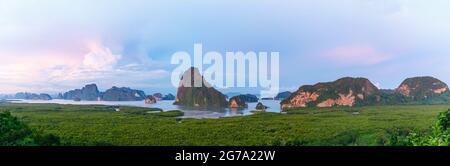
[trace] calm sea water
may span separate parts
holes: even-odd
[[[249,115],[253,113],[249,112],[256,107],[257,103],[248,103],[249,107],[246,109],[232,109],[228,108],[220,109],[205,109],[193,108],[181,106],[173,105],[173,101],[158,101],[154,104],[145,104],[144,101],[84,101],[60,100],[55,99],[53,100],[44,101],[42,100],[23,100],[11,101],[17,103],[49,103],[62,104],[85,105],[99,105],[122,106],[132,106],[154,108],[160,108],[165,111],[176,110],[180,110],[184,112],[184,118],[213,118],[234,116]],[[274,100],[265,100],[259,101],[270,108],[265,111],[270,112],[280,112],[280,101]]]

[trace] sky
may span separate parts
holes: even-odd
[[[450,9],[450,1],[444,0],[300,0],[211,0],[182,1],[176,0],[76,0],[0,0],[0,93],[12,93],[24,91],[39,93],[51,93],[64,92],[91,83],[96,83],[102,91],[114,86],[123,86],[143,90],[148,93],[161,92],[175,93],[176,89],[171,85],[171,73],[177,65],[170,64],[171,56],[178,51],[192,51],[194,43],[202,43],[204,51],[224,52],[229,51],[275,51],[280,53],[280,90],[296,90],[302,85],[336,80],[341,77],[347,76],[368,78],[380,88],[395,88],[406,78],[416,76],[434,76],[450,84]],[[223,91],[237,91],[240,89],[226,89]],[[250,87],[239,91],[252,91]]]

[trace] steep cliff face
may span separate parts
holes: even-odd
[[[412,77],[414,78],[409,78],[403,81],[400,86],[396,89],[396,92],[404,96],[405,97],[414,101],[418,101],[427,99],[439,96],[444,93],[450,90],[446,83],[443,82],[438,79],[431,77]]]
[[[64,99],[64,97],[62,93],[58,93],[55,98],[58,99]]]
[[[350,107],[360,105],[367,105],[379,103],[381,100],[379,89],[371,83],[368,79],[364,78],[356,78],[347,77],[339,79],[333,82],[319,83],[315,85],[306,85],[301,87],[289,97],[281,102],[282,109],[289,108],[312,107],[323,107],[344,106],[348,106]]]
[[[52,97],[48,94],[44,93],[40,93],[42,94],[39,94],[38,99],[41,100],[52,100]]]
[[[140,101],[145,99],[146,97],[145,93],[144,92],[140,90],[136,90],[125,87],[120,87],[122,88],[116,87],[115,86],[107,90],[103,93],[102,99],[105,101]]]
[[[63,94],[63,98],[67,100],[71,100],[78,99],[88,101],[96,101],[101,99],[100,97],[100,93],[98,89],[96,84],[88,84],[81,89],[77,89],[69,91]]]
[[[228,107],[228,103],[225,96],[220,92],[214,88],[209,85],[203,78],[200,74],[199,69],[192,67],[182,75],[180,83],[177,91],[177,95],[174,104],[177,105],[189,106],[198,107]],[[198,82],[200,86],[195,86],[194,82]]]

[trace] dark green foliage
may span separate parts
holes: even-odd
[[[157,116],[164,117],[179,117],[184,115],[184,112],[183,112],[179,110],[173,110],[171,111],[167,111],[154,114]]]
[[[431,129],[431,133],[426,133],[415,130],[417,131],[410,133],[409,137],[409,141],[412,145],[417,146],[449,146],[450,144],[450,109],[448,111],[440,113],[436,121],[432,127]]]
[[[225,96],[214,88],[200,87],[188,87],[190,88],[183,87],[178,90],[179,101],[177,101],[173,104],[192,107],[227,107],[228,103]],[[182,95],[179,94],[182,93]]]
[[[0,146],[28,146],[37,145],[46,146],[59,145],[59,138],[53,135],[49,134],[45,134],[39,133],[31,129],[25,124],[17,119],[17,118],[12,116],[10,112],[0,112]]]
[[[399,93],[388,93],[382,92],[381,95],[381,100],[380,105],[428,105],[445,104],[449,104],[450,102],[450,91],[447,91],[443,93],[438,95],[436,95],[436,94],[430,97],[425,98],[420,100],[415,100],[412,98],[403,95]]]
[[[310,108],[291,110],[288,114],[270,113],[258,113],[248,116],[231,117],[214,119],[201,119],[177,118],[183,113],[179,111],[159,112],[145,113],[154,109],[133,107],[121,107],[119,112],[114,111],[113,107],[108,106],[41,104],[17,104],[5,103],[0,105],[0,110],[10,111],[14,116],[18,117],[32,128],[60,138],[61,145],[123,146],[136,145],[180,146],[184,145],[211,146],[217,145],[234,146],[306,146],[339,145],[351,146],[358,145],[403,145],[404,133],[416,128],[421,131],[427,131],[440,111],[448,109],[449,105],[405,106],[378,106],[349,108],[345,107],[327,108]],[[54,138],[42,137],[46,140],[51,140]],[[39,144],[45,144],[44,140]],[[360,114],[352,114],[356,112]]]
[[[386,134],[385,140],[381,140],[380,138],[380,143],[385,144],[383,145],[400,146],[410,146],[411,144],[408,139],[409,139],[409,134],[411,131],[411,129],[403,129],[396,128],[392,129],[387,129],[386,132],[387,136]]]
[[[136,107],[119,107],[120,112],[128,114],[141,115],[145,115],[149,113],[150,112],[163,112],[163,110],[159,108],[152,108]]]

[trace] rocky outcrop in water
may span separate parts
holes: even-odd
[[[255,95],[250,94],[247,94],[243,95],[239,95],[240,98],[244,101],[248,103],[255,103],[259,101],[259,98]]]
[[[257,110],[261,110],[265,111],[268,107],[264,105],[260,102],[256,105],[255,109]]]
[[[89,84],[87,85],[81,89],[77,89],[69,91],[63,94],[63,98],[67,100],[73,100],[78,99],[88,101],[97,101],[101,100],[100,92],[99,91],[96,84]]]
[[[116,87],[115,86],[105,91],[102,96],[102,100],[107,101],[140,101],[145,99],[146,97],[145,93],[144,92],[140,90],[136,90],[125,87],[120,87],[122,88]]]
[[[154,93],[153,96],[156,100],[162,100],[163,96],[161,93]]]
[[[175,96],[172,94],[170,93],[166,95],[161,99],[164,100],[175,100]]]
[[[229,107],[232,108],[247,108],[248,106],[245,100],[242,98],[241,97],[245,95],[243,95],[241,96],[240,94],[239,96],[235,96],[231,98],[230,97],[229,103]]]
[[[232,108],[248,108],[247,103],[251,103],[258,102],[258,100],[259,100],[257,96],[249,94],[244,94],[246,95],[238,95],[231,98],[230,97],[229,103],[229,107]]]
[[[158,101],[157,100],[154,96],[149,95],[151,96],[147,96],[144,101],[146,105],[147,104],[154,104]]]
[[[174,104],[179,105],[197,107],[219,107],[223,108],[228,107],[228,103],[225,96],[220,92],[214,88],[209,85],[200,73],[197,68],[191,67],[182,75],[179,86],[177,91],[177,95]],[[195,82],[197,82],[199,86],[195,86]]]
[[[281,102],[282,109],[290,108],[309,107],[324,107],[343,106],[347,106],[351,107],[353,106],[370,105],[375,104],[381,102],[381,98],[379,89],[374,85],[366,78],[356,78],[347,77],[339,79],[333,82],[319,83],[315,85],[306,85],[301,87],[289,97]]]

